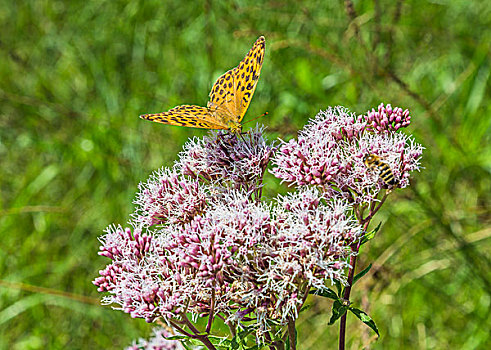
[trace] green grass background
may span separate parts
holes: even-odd
[[[350,316],[348,320],[348,349],[488,349],[491,325],[490,128],[490,78],[491,6],[485,1],[425,0],[403,1],[354,1],[353,10],[347,10],[344,1],[93,1],[0,1],[0,349],[121,349],[137,337],[149,335],[150,325],[98,304],[100,296],[91,281],[109,260],[98,256],[98,237],[110,222],[126,224],[138,182],[162,165],[170,165],[188,137],[205,135],[205,131],[160,125],[137,119],[138,114],[163,111],[182,102],[205,105],[212,82],[223,72],[237,65],[259,35],[266,35],[266,54],[260,80],[246,120],[269,110],[270,115],[261,119],[271,137],[292,138],[310,117],[329,106],[343,105],[360,114],[384,102],[410,109],[413,119],[409,130],[425,148],[422,173],[415,175],[410,188],[394,192],[377,219],[384,222],[381,233],[360,254],[359,269],[374,261],[374,269],[354,288],[352,299],[375,319],[382,337],[375,342],[369,329]],[[312,308],[298,320],[299,349],[337,349],[337,326],[327,327],[329,303],[312,298]],[[267,196],[286,189],[270,179]]]

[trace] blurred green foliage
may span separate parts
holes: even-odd
[[[205,131],[153,124],[136,118],[141,113],[160,112],[181,103],[206,104],[210,86],[219,75],[238,64],[259,34],[266,37],[266,55],[262,74],[246,120],[269,110],[270,115],[261,119],[272,137],[290,138],[318,111],[332,105],[343,105],[360,114],[382,102],[410,109],[414,120],[409,130],[426,147],[421,174],[415,174],[412,188],[394,192],[378,219],[384,223],[379,234],[361,253],[359,270],[374,262],[371,272],[358,283],[352,294],[354,303],[368,312],[376,322],[382,336],[376,343],[367,327],[351,316],[348,320],[348,348],[357,349],[365,345],[375,349],[482,349],[490,347],[491,244],[490,209],[491,132],[490,76],[491,8],[486,1],[387,1],[356,1],[351,9],[342,1],[139,1],[6,1],[0,5],[0,280],[0,349],[120,349],[150,332],[150,326],[121,312],[97,305],[100,296],[90,282],[109,260],[97,256],[97,237],[108,224],[127,222],[137,184],[158,167],[171,164],[187,137],[204,135]],[[312,308],[298,320],[299,349],[336,349],[338,328],[328,325],[330,303],[311,298]],[[269,178],[267,197],[285,189]]]

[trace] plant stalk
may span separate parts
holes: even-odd
[[[352,282],[354,277],[354,273],[356,265],[356,260],[357,256],[352,256],[350,259],[350,263],[351,267],[348,272],[348,277],[347,282],[348,284],[344,291],[343,295],[343,299],[348,300],[350,295]],[[340,324],[340,328],[339,345],[338,350],[345,350],[345,340],[346,326],[347,312],[341,317]],[[354,250],[354,251],[358,252],[359,248],[358,244]]]
[[[296,339],[295,326],[295,322],[292,317],[288,317],[288,329],[289,345],[290,343],[289,349],[291,350],[295,350],[296,348]]]
[[[350,294],[352,286],[356,265],[357,257],[361,244],[361,239],[359,242],[351,246],[356,255],[350,257],[350,267],[348,271],[347,285],[344,291],[343,295],[343,299],[349,301]],[[375,208],[373,205],[369,208],[371,209],[369,215],[365,219],[361,218],[358,218],[359,222],[363,225],[363,229],[365,234],[371,220],[376,213],[381,207],[385,201],[389,193],[386,191],[382,199],[379,204]],[[338,349],[343,350],[345,349],[346,323],[348,311],[340,318],[340,331]]]
[[[211,342],[209,339],[207,334],[201,334],[197,328],[191,323],[185,314],[180,314],[183,319],[184,324],[195,334],[191,337],[200,341],[205,345],[207,349],[212,350],[216,350],[216,348]]]

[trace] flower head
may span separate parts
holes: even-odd
[[[366,133],[355,142],[341,144],[340,152],[347,165],[345,172],[334,178],[330,184],[324,188],[328,196],[340,196],[357,203],[369,203],[376,200],[378,193],[383,189],[391,187],[404,188],[408,186],[411,171],[419,170],[423,147],[415,142],[411,137],[401,133]],[[378,160],[376,164],[370,165],[363,160],[369,155],[374,155]],[[394,183],[389,185],[382,175],[389,171]]]
[[[93,282],[101,292],[109,292],[113,295],[104,298],[103,302],[109,304],[121,304],[121,309],[135,317],[143,318],[150,322],[159,315],[155,313],[155,306],[158,302],[158,292],[160,287],[155,279],[155,274],[160,273],[157,266],[146,263],[159,250],[155,240],[151,235],[143,234],[140,229],[134,229],[133,231],[129,228],[124,229],[120,226],[111,226],[106,229],[106,234],[100,238],[102,245],[98,254],[109,258],[113,261],[103,270],[99,271],[100,277],[96,278]]]
[[[135,317],[141,317],[150,322],[159,316],[168,321],[178,316],[185,310],[196,315],[215,315],[221,312],[226,318],[240,319],[244,317],[255,318],[260,329],[269,330],[268,319],[285,324],[288,317],[297,317],[299,308],[311,287],[322,289],[327,278],[335,278],[341,281],[345,280],[343,268],[350,253],[349,246],[359,238],[362,229],[349,219],[348,207],[345,202],[337,201],[328,204],[317,189],[305,189],[298,193],[279,198],[270,204],[252,200],[247,194],[237,191],[231,191],[211,201],[206,212],[195,217],[188,223],[162,226],[143,236],[138,230],[134,230],[111,227],[102,239],[101,254],[113,260],[94,282],[100,290],[111,293],[104,302],[120,304],[121,309]]]
[[[409,126],[411,118],[409,114],[409,110],[407,109],[403,111],[401,107],[395,107],[393,108],[389,103],[386,107],[382,102],[375,111],[372,107],[372,111],[368,111],[366,118],[369,128],[375,132],[380,133],[392,131],[396,131],[401,128]]]
[[[246,134],[233,134],[222,132],[213,132],[208,136],[201,139],[196,138],[185,144],[184,151],[179,154],[179,160],[176,164],[176,168],[180,170],[182,174],[214,183],[219,183],[228,187],[239,188],[250,190],[257,186],[263,175],[274,147],[263,137],[263,128],[257,127]]]
[[[337,106],[321,112],[299,133],[298,140],[293,139],[283,144],[273,159],[273,163],[277,166],[271,171],[275,176],[291,184],[299,186],[306,185],[318,185],[322,186],[328,184],[339,175],[345,173],[349,164],[343,157],[338,144],[343,141],[351,142],[363,132],[366,124],[359,120],[345,108]]]
[[[299,134],[298,138],[283,143],[279,151],[265,140],[259,127],[246,134],[212,132],[210,136],[189,141],[172,169],[163,168],[151,175],[147,182],[141,183],[135,200],[136,208],[131,224],[133,228],[110,226],[101,238],[100,254],[112,260],[93,282],[99,291],[108,293],[102,302],[115,305],[133,317],[142,318],[149,322],[159,319],[184,333],[188,330],[198,337],[208,332],[215,316],[239,326],[245,322],[255,327],[260,340],[267,331],[277,331],[291,319],[295,320],[311,289],[327,291],[327,280],[347,283],[348,260],[356,255],[364,233],[361,223],[368,223],[380,206],[372,205],[381,190],[408,186],[411,171],[419,170],[423,147],[398,130],[410,123],[409,111],[382,105],[365,116],[356,116],[343,107],[335,107],[319,113]],[[262,177],[271,158],[275,166],[271,172],[283,181],[298,187],[295,192],[267,201],[261,200]],[[157,331],[151,340],[133,344],[131,348],[181,349],[182,344],[168,342],[164,331]],[[195,319],[208,316],[207,331],[203,333],[189,322],[188,315]],[[371,212],[363,217],[366,208]]]
[[[320,112],[299,134],[298,138],[283,144],[273,158],[274,167],[272,173],[277,177],[290,184],[298,186],[309,185],[319,186],[330,196],[339,196],[358,202],[369,202],[375,199],[379,191],[387,185],[381,176],[381,167],[385,164],[394,177],[394,186],[401,188],[408,186],[410,172],[419,169],[419,162],[423,148],[407,135],[393,131],[409,124],[409,112],[399,108],[391,109],[389,104],[386,108],[381,105],[378,112],[373,112],[367,117],[356,117],[342,107],[330,108],[324,112]],[[378,167],[367,167],[363,160],[369,153],[381,159]]]
[[[165,339],[172,335],[163,328],[154,328],[152,337],[148,340],[140,338],[138,342],[134,341],[132,345],[126,348],[125,350],[185,350],[184,346],[180,342],[176,340],[171,340]]]
[[[286,323],[288,317],[297,317],[299,305],[303,304],[306,291],[313,287],[323,289],[327,278],[335,278],[341,281],[345,280],[343,269],[350,254],[348,247],[361,236],[361,228],[347,216],[347,204],[339,201],[329,205],[324,203],[319,191],[307,189],[298,194],[279,198],[277,202],[269,204],[252,201],[245,195],[238,192],[232,192],[215,202],[202,218],[197,219],[173,232],[171,226],[165,230],[173,243],[166,248],[185,271],[196,279],[189,285],[193,290],[189,295],[189,308],[197,307],[196,312],[205,313],[210,312],[210,300],[215,297],[215,312],[222,311],[233,319],[240,319],[247,315],[256,319],[261,329],[268,329],[266,319]]]
[[[195,216],[202,213],[205,209],[206,205],[206,192],[202,185],[195,179],[180,175],[175,169],[162,168],[151,175],[147,182],[139,184],[139,191],[134,202],[137,205],[133,219],[144,226],[150,226],[158,224],[170,223],[171,224],[178,223],[182,224],[188,222]]]

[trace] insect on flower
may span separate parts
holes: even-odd
[[[397,184],[397,182],[389,165],[382,161],[380,157],[376,155],[372,154],[368,154],[363,158],[364,164],[371,170],[378,169],[380,178],[384,181],[384,183],[390,186],[393,186]]]
[[[241,122],[247,110],[255,90],[259,77],[263,62],[265,50],[265,40],[264,36],[260,36],[253,45],[253,46],[238,66],[228,71],[218,78],[214,84],[209,95],[210,99],[206,107],[191,105],[181,105],[173,108],[166,112],[154,114],[145,114],[140,116],[140,118],[164,124],[207,129],[224,129],[229,130],[234,133],[240,133],[242,128]]]

